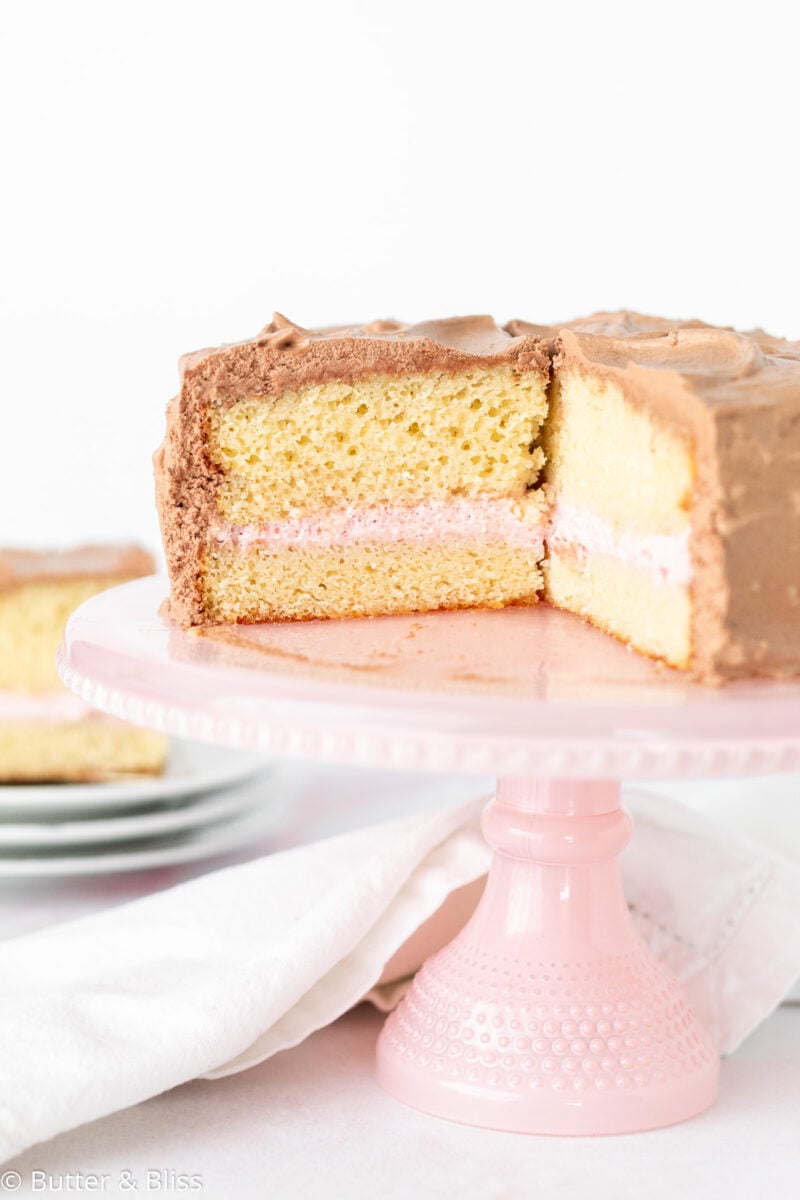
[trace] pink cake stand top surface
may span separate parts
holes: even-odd
[[[183,631],[159,614],[168,586],[162,577],[151,577],[117,587],[84,603],[70,619],[59,656],[59,671],[66,684],[99,709],[175,736],[331,761],[457,773],[586,778],[644,778],[757,774],[800,769],[800,682],[747,681],[718,689],[700,687],[679,673],[654,665],[572,616],[548,607],[429,614],[353,620],[216,627],[205,631]]]

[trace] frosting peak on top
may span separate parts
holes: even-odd
[[[675,320],[623,310],[616,312],[600,312],[561,324],[539,325],[516,319],[501,329],[490,315],[471,315],[407,324],[394,320],[376,320],[359,325],[306,328],[279,313],[252,339],[190,354],[181,360],[181,381],[192,380],[210,396],[225,404],[253,389],[271,394],[336,378],[355,379],[370,374],[466,369],[482,360],[516,362],[524,369],[548,370],[548,359],[555,353],[557,362],[582,362],[636,379],[687,390],[711,405],[753,403],[755,375],[764,399],[791,398],[800,392],[800,345],[756,330],[747,333],[716,327],[695,319]]]
[[[557,328],[564,328],[611,337],[623,337],[638,338],[653,335],[666,335],[678,330],[695,329],[711,330],[716,328],[698,319],[677,320],[639,313],[632,310],[621,310],[614,312],[599,312],[564,323]]]
[[[281,313],[275,312],[271,322],[261,330],[254,340],[256,344],[264,345],[268,344],[277,349],[304,349],[312,339],[319,339],[348,336],[355,338],[374,337],[401,336],[408,327],[401,322],[390,319],[377,319],[361,326],[333,326],[316,329],[309,329],[291,321]]]
[[[653,369],[677,372],[682,374],[713,377],[724,376],[734,379],[750,375],[761,367],[764,356],[757,343],[732,331],[692,325],[661,331],[641,330],[626,336],[592,333],[573,325],[562,331],[580,335],[577,339],[586,356],[596,361],[619,367],[629,363]]]
[[[715,327],[698,320],[674,320],[623,310],[618,312],[601,312],[551,327],[548,334],[560,344],[560,360],[582,361],[634,376],[641,370],[676,377],[704,399],[712,403],[753,401],[753,377],[758,375],[759,386],[772,396],[795,394],[800,398],[800,344],[771,336],[762,331],[738,332],[730,328]],[[512,321],[506,328],[513,333],[534,332],[545,337],[547,327],[534,326],[522,321]]]
[[[408,324],[393,320],[377,320],[359,325],[308,329],[278,313],[254,338],[212,349],[200,350],[180,359],[181,384],[201,387],[211,399],[224,403],[249,391],[272,394],[333,379],[353,380],[367,375],[469,369],[487,359],[489,363],[517,362],[522,370],[549,372],[549,355],[542,337],[527,330],[517,335],[499,327],[490,315],[456,317]]]
[[[472,356],[504,353],[511,343],[531,336],[528,330],[517,336],[498,326],[490,315],[480,315],[435,319],[410,325],[393,319],[378,319],[360,325],[307,328],[276,312],[271,321],[254,338],[214,348],[199,350],[182,357],[181,365],[184,370],[192,368],[206,358],[237,347],[257,346],[278,352],[306,351],[312,344],[348,341],[356,343],[368,341],[410,343],[424,341]]]

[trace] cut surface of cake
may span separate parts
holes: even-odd
[[[56,653],[67,618],[82,602],[106,588],[154,572],[153,558],[138,547],[88,546],[66,551],[43,553],[25,550],[0,550],[0,782],[91,781],[132,773],[157,774],[164,766],[167,744],[163,736],[142,730],[96,712],[62,685],[55,670]]]
[[[182,363],[181,392],[169,407],[167,437],[156,457],[159,509],[172,585],[170,614],[183,624],[370,615],[461,607],[535,603],[540,592],[544,524],[543,495],[536,487],[543,457],[538,442],[545,410],[550,358],[538,336],[511,337],[489,318],[458,318],[409,327],[380,321],[362,328],[308,331],[277,317],[255,340],[191,356]]]
[[[780,676],[800,672],[800,346],[759,333],[741,334],[694,321],[682,323],[627,312],[596,315],[559,329],[554,345],[554,369],[544,443],[547,462],[543,473],[550,507],[544,591],[549,602],[577,613],[646,654],[710,680],[759,674]],[[518,334],[536,327],[513,321],[508,328]]]
[[[800,345],[765,335],[621,312],[600,314],[559,326],[512,321],[502,330],[488,317],[455,318],[413,326],[381,321],[361,328],[309,331],[278,317],[254,340],[191,355],[182,361],[181,392],[169,405],[166,439],[155,457],[158,503],[171,583],[169,614],[182,625],[370,615],[472,606],[491,607],[547,601],[577,614],[641,652],[711,683],[754,675],[781,677],[800,673]]]

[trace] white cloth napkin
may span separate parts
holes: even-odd
[[[368,995],[384,1008],[396,1000],[403,986],[392,982],[456,932],[474,902],[489,858],[477,824],[483,801],[378,825],[229,868],[132,903],[0,944],[0,1161],[66,1129],[118,1110],[199,1076],[217,1077],[244,1069],[304,1039]],[[800,867],[742,841],[664,797],[628,793],[625,798],[637,821],[637,834],[623,859],[628,898],[643,935],[685,982],[700,1016],[726,1053],[778,1004],[800,971]]]

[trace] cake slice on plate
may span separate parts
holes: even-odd
[[[550,506],[544,593],[550,602],[580,615],[644,653],[710,681],[752,675],[782,676],[800,672],[800,346],[762,333],[742,334],[693,321],[684,323],[626,312],[595,315],[554,331],[554,373],[543,445],[547,461],[543,474]],[[517,336],[541,329],[518,320],[507,327]]]
[[[550,358],[538,336],[511,337],[487,317],[458,318],[409,327],[382,321],[361,328],[308,331],[278,317],[254,340],[192,355],[182,361],[181,392],[169,406],[167,438],[156,457],[158,501],[171,583],[170,614],[184,625],[395,613],[479,605],[534,604],[542,588],[543,496],[536,486],[543,459],[539,441],[545,411]]]
[[[137,547],[93,546],[46,554],[24,550],[0,550],[0,782],[93,781],[130,773],[159,774],[165,763],[167,744],[163,736],[134,727],[94,711],[59,682],[54,660],[67,618],[76,607],[91,596],[116,584],[153,572],[152,557]]]

